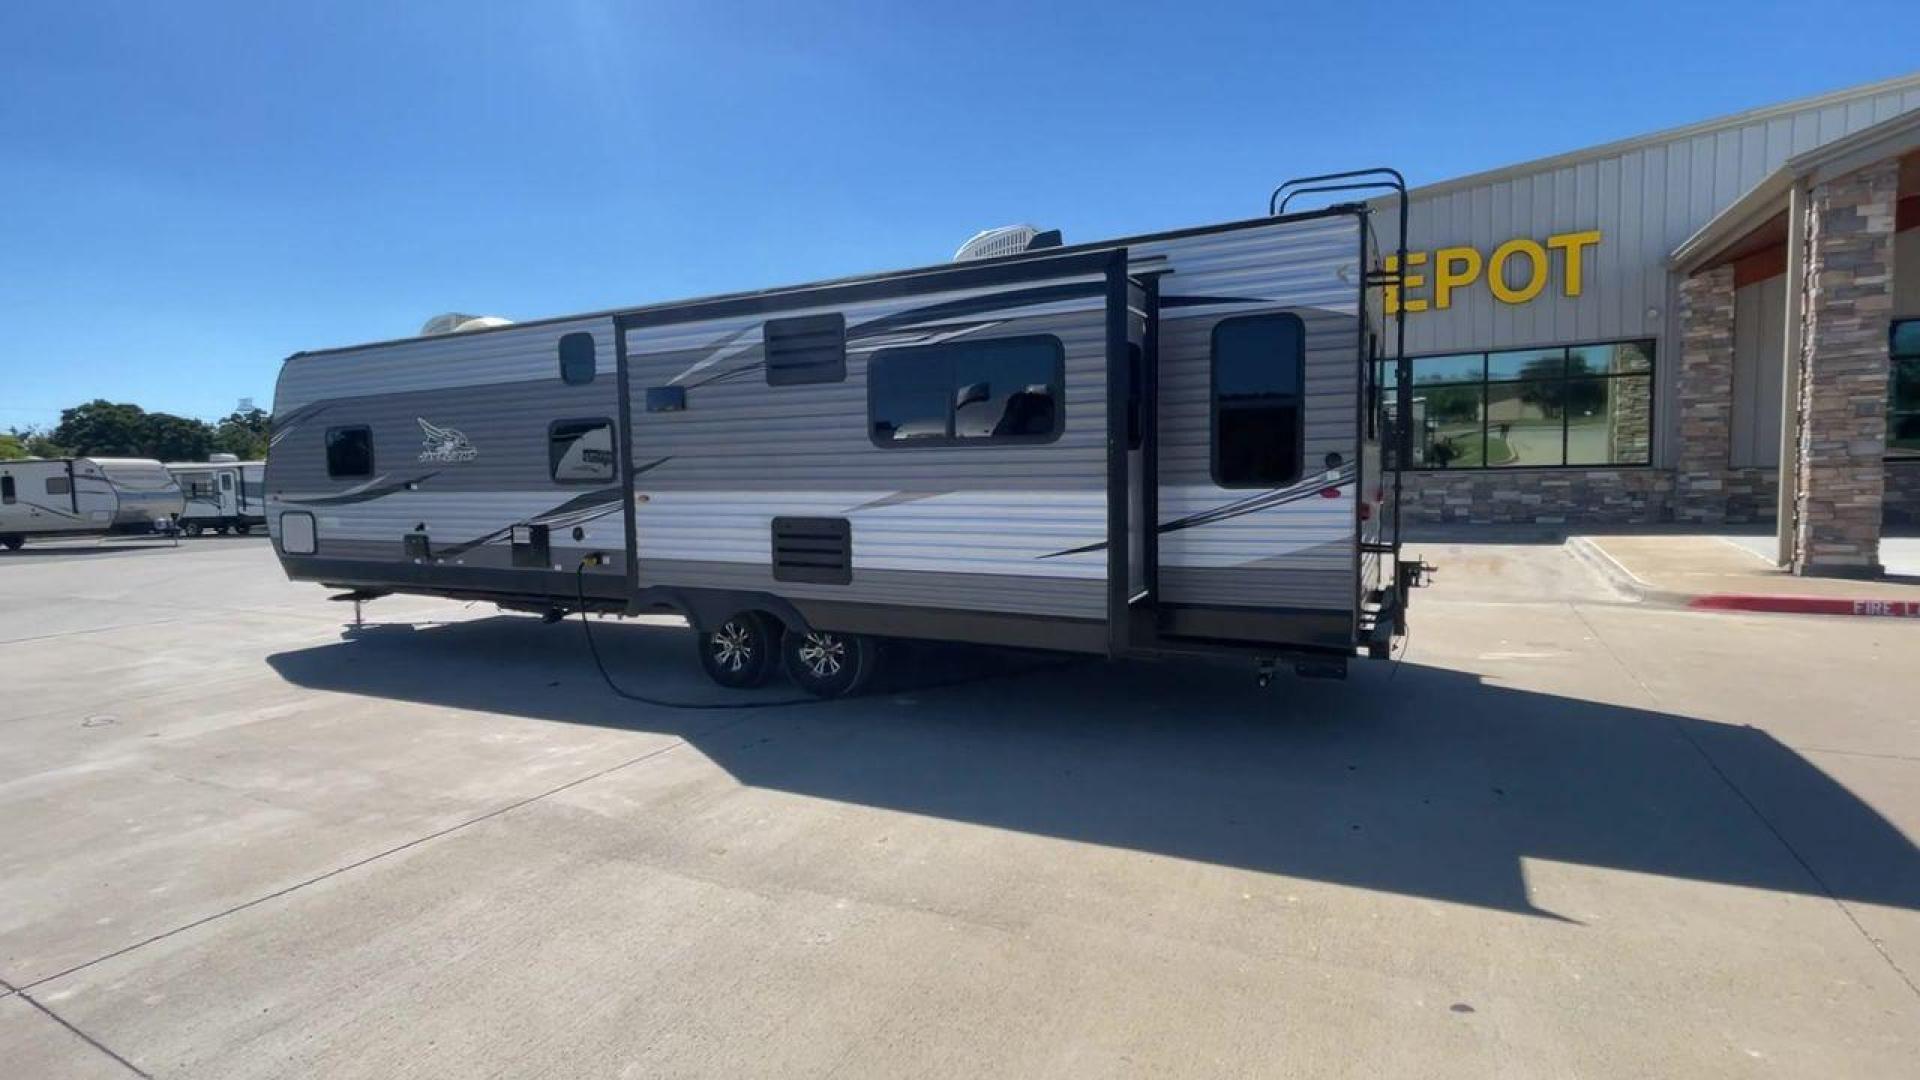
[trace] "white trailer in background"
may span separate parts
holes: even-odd
[[[28,538],[77,536],[170,530],[184,505],[178,485],[158,462],[146,459],[66,458],[0,462],[0,546],[17,550]]]
[[[241,462],[232,454],[215,454],[206,462],[168,463],[165,467],[180,486],[186,507],[179,519],[180,527],[192,536],[209,529],[222,534],[230,531],[246,536],[255,526],[265,525],[264,498],[264,461]]]

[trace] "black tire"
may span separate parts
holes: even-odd
[[[197,537],[201,535],[203,530],[203,526],[196,522],[191,522],[183,525],[183,531],[190,537]]]
[[[777,670],[776,662],[781,636],[780,623],[762,612],[738,612],[710,631],[698,634],[699,659],[705,672],[717,684],[731,688],[746,689],[765,685]]]
[[[241,522],[234,525],[234,532],[239,535],[244,536],[249,535],[253,527],[251,523]]]
[[[800,689],[816,697],[835,698],[858,694],[869,684],[878,665],[878,648],[873,639],[861,635],[823,631],[792,631],[785,636],[782,649],[787,674]]]
[[[229,527],[225,525],[219,525],[214,527],[215,533],[222,536],[227,535],[229,531]]]
[[[0,546],[4,546],[7,550],[19,550],[25,543],[24,537],[11,535],[6,536],[0,536]]]

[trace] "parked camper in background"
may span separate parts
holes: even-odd
[[[179,487],[159,463],[148,459],[68,458],[0,462],[0,546],[17,550],[28,538],[97,535],[113,532],[145,532],[170,528],[184,506]]]
[[[1310,675],[1344,675],[1349,656],[1387,657],[1424,567],[1399,559],[1396,476],[1382,458],[1391,416],[1408,414],[1406,364],[1394,350],[1400,401],[1389,410],[1378,377],[1380,267],[1364,207],[1347,206],[1073,247],[1031,227],[987,232],[965,246],[955,264],[784,289],[455,332],[289,357],[278,378],[268,468],[269,526],[289,577],[349,589],[356,600],[400,591],[481,600],[540,613],[680,611],[699,633],[702,665],[723,686],[756,686],[783,663],[797,685],[822,697],[854,692],[873,675],[877,637],[919,637],[1133,656],[1214,655],[1249,660],[1264,681],[1281,660]]]
[[[265,523],[264,496],[264,462],[241,462],[232,454],[215,454],[206,462],[169,463],[165,467],[180,486],[186,507],[179,519],[180,527],[191,536],[207,530],[223,534],[231,530],[242,535]]]

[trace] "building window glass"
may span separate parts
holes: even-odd
[[[1423,357],[1412,359],[1413,468],[1438,469],[1637,465],[1650,464],[1653,342],[1632,341],[1561,347]],[[1393,421],[1395,373],[1391,364],[1381,364],[1378,377],[1383,387],[1383,418]]]
[[[549,427],[550,476],[557,483],[593,483],[609,481],[615,477],[615,453],[612,422],[606,419],[560,420]]]
[[[349,426],[328,429],[325,434],[327,469],[329,477],[334,479],[373,476],[374,461],[370,427],[364,426]]]
[[[1225,488],[1285,486],[1299,479],[1302,470],[1304,427],[1302,420],[1304,392],[1304,325],[1298,316],[1284,313],[1226,319],[1215,325],[1212,336],[1212,479]]]
[[[1045,442],[1057,437],[1063,427],[1064,350],[1059,340],[1051,335],[880,350],[870,360],[867,372],[870,436],[875,445],[893,447],[1012,442]]]
[[[1920,318],[1894,323],[1890,337],[1890,368],[1887,452],[1890,457],[1920,459]]]

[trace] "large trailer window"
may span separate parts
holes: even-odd
[[[364,425],[328,428],[325,437],[328,476],[335,479],[373,476],[374,460],[371,429]]]
[[[1033,336],[882,350],[874,354],[868,368],[869,434],[874,444],[887,447],[972,444],[994,442],[1043,442],[1057,438],[1063,428],[1064,349],[1057,337]]]
[[[556,421],[549,428],[549,448],[550,474],[556,483],[592,483],[610,481],[615,477],[615,458],[612,422],[606,418]]]
[[[845,319],[839,312],[818,315],[769,320],[763,326],[766,383],[775,386],[844,381],[846,346]]]
[[[71,491],[71,484],[69,479],[63,476],[45,478],[45,490],[48,495],[68,495]]]
[[[1212,336],[1212,476],[1215,483],[1226,488],[1286,486],[1300,478],[1304,453],[1304,325],[1297,315],[1281,313],[1226,319],[1215,325]]]

